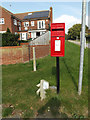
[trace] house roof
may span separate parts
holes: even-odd
[[[33,19],[34,18],[47,17],[49,16],[49,10],[46,10],[42,11],[38,11],[32,12],[20,13],[14,14],[15,16],[22,20]],[[27,15],[30,14],[32,15]]]
[[[24,17],[24,20],[28,19],[41,18],[45,17],[49,17],[49,11],[42,11],[40,12],[35,12],[30,15],[28,15]]]
[[[0,7],[1,11],[2,9],[6,11],[8,13],[15,18],[16,18],[20,20],[34,19],[34,18],[38,19],[37,18],[49,17],[50,15],[50,11],[49,10],[37,11],[32,12],[18,13],[14,14],[1,6]],[[31,14],[31,15],[28,14],[32,13]]]

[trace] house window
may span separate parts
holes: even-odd
[[[14,19],[14,25],[17,25],[17,21],[18,20]]]
[[[34,21],[31,21],[31,26],[34,26]]]
[[[41,20],[43,21],[38,21],[38,29],[44,29],[45,27],[45,20]]]
[[[17,33],[18,32],[15,32],[15,36]]]
[[[21,22],[18,22],[18,25],[21,26]]]
[[[21,33],[21,40],[27,40],[27,33]]]
[[[25,26],[25,30],[28,30],[27,26],[26,28]]]
[[[21,31],[21,27],[19,27],[19,31]]]
[[[29,22],[24,22],[24,27],[29,27]]]
[[[39,20],[39,28],[41,28],[41,22]]]
[[[4,24],[4,18],[0,18],[0,24]]]

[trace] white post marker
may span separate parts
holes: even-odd
[[[35,47],[33,47],[33,68],[35,72],[36,70],[36,63],[35,52]]]
[[[82,0],[82,26],[81,39],[81,44],[80,57],[80,63],[79,76],[79,81],[78,90],[78,94],[81,95],[82,86],[83,72],[83,68],[84,54],[85,40],[85,31],[86,17],[86,0]]]
[[[41,101],[46,98],[46,91],[44,90],[49,89],[49,82],[45,81],[46,80],[41,80],[39,84],[35,86],[40,87],[36,92],[38,96],[39,94],[40,92]]]

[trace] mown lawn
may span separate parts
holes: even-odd
[[[54,57],[48,56],[37,60],[37,71],[33,72],[32,66],[33,67],[32,61],[29,63],[22,64],[8,65],[7,66],[3,65],[2,69],[3,69],[2,89],[3,89],[2,95],[3,109],[3,117],[20,117],[25,118],[42,117],[46,117],[46,118],[50,117],[54,118],[59,117],[65,118],[63,117],[84,118],[88,117],[88,49],[85,50],[84,66],[83,81],[82,90],[82,94],[83,95],[79,96],[77,90],[78,86],[79,70],[80,48],[79,46],[72,43],[70,43],[66,41],[65,56],[66,57],[60,58],[60,93],[61,94],[57,95],[56,90],[49,90],[48,89],[46,97],[47,96],[45,100],[41,101],[39,96],[36,95],[36,90],[39,89],[35,86],[41,81],[39,80],[44,79],[50,83],[50,86],[56,85],[56,58]]]

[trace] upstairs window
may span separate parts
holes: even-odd
[[[19,31],[21,31],[21,27],[19,27]]]
[[[4,19],[5,18],[0,18],[0,24],[5,24]]]
[[[24,22],[24,27],[29,27],[29,22]]]
[[[21,26],[21,22],[18,22],[18,25]]]
[[[17,25],[17,21],[18,20],[14,19],[14,25]]]
[[[31,26],[34,26],[34,21],[31,21]]]
[[[28,30],[27,26],[26,28],[25,26],[25,30]]]
[[[41,20],[43,21],[38,21],[38,29],[45,29],[45,20]]]

